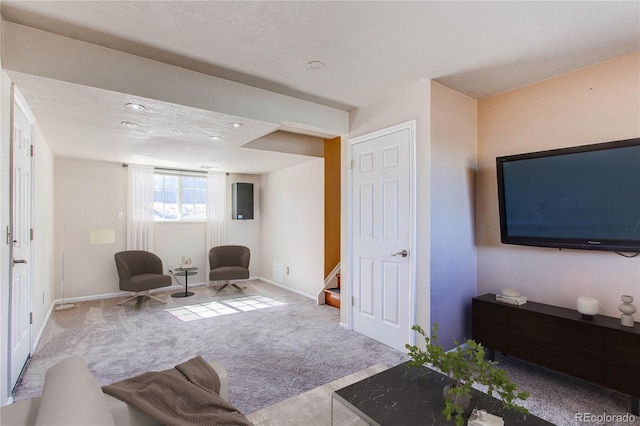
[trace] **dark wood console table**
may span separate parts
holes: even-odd
[[[472,338],[487,348],[491,357],[497,351],[630,395],[632,414],[640,416],[640,322],[635,322],[635,327],[622,327],[619,318],[597,315],[590,319],[583,319],[581,314],[575,310],[532,302],[519,306],[496,302],[494,294],[486,294],[472,299]]]

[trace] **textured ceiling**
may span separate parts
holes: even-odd
[[[248,150],[239,147],[276,131],[277,127],[263,122],[213,112],[105,90],[27,75],[20,75],[18,79],[24,93],[29,95],[29,107],[36,112],[39,127],[47,130],[46,141],[55,141],[55,149],[60,155],[126,163],[158,166],[258,174],[291,166],[310,160],[307,156]],[[145,111],[135,111],[128,108],[126,103],[139,103],[145,106]],[[242,121],[243,126],[237,129],[232,127],[228,123]],[[138,125],[133,128],[123,126],[120,122],[132,122]],[[210,140],[211,135],[222,137],[220,141]],[[63,99],[64,107],[53,107]]]
[[[425,79],[431,79],[475,98],[483,98],[638,50],[640,46],[640,3],[635,1],[479,2],[420,1],[414,2],[321,1],[289,2],[263,1],[202,1],[198,2],[102,1],[81,2],[61,1],[1,1],[3,19],[84,41],[347,111],[375,101]],[[67,106],[49,99],[32,108],[54,126],[63,127],[64,120],[74,116],[73,111],[59,112]],[[180,121],[160,119],[172,128],[154,127],[155,133],[144,136],[149,143],[175,140],[181,133]],[[162,111],[185,119],[185,129],[203,125],[197,113],[167,106]],[[87,116],[87,122],[78,127],[86,132],[100,131],[100,125]],[[309,70],[307,63],[312,60],[322,61],[326,66],[320,71]],[[244,128],[249,139],[268,130],[257,125],[255,129]],[[43,124],[43,132],[52,146],[61,143],[45,133],[53,133]],[[37,91],[29,89],[30,97],[37,96]],[[118,114],[100,103],[111,114]]]

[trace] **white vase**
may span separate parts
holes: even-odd
[[[598,314],[599,308],[599,303],[597,299],[590,297],[586,297],[584,296],[577,299],[577,311],[581,313],[583,318],[588,319],[592,319],[594,315]]]
[[[634,302],[633,301],[633,297],[629,295],[622,295],[621,299],[623,303],[618,306],[618,308],[622,314],[621,315],[621,325],[628,327],[634,327],[634,319],[633,315],[636,311],[636,307],[630,303]]]

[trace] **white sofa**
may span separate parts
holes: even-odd
[[[0,422],[3,426],[24,425],[97,426],[110,425],[161,425],[156,420],[137,409],[109,395],[103,393],[100,386],[89,370],[84,360],[77,355],[61,361],[47,371],[41,397],[17,402],[0,408]],[[220,378],[220,396],[228,401],[229,395],[227,370],[217,361],[208,361]]]

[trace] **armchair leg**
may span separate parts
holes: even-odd
[[[216,295],[230,284],[229,283],[228,280],[226,283],[221,286],[222,287],[217,288],[215,293]]]
[[[230,285],[235,288],[238,292],[244,293],[243,289],[240,287],[235,283],[231,283],[227,280],[221,287],[216,290],[216,295],[225,288]]]
[[[138,297],[137,293],[132,296],[118,303],[117,304],[117,305],[121,305],[134,299],[138,298]]]
[[[162,303],[167,304],[167,301],[156,296],[150,294],[145,295],[151,299],[153,299]]]
[[[165,304],[167,303],[167,301],[160,298],[149,293],[149,291],[144,291],[146,292],[136,292],[130,297],[118,303],[117,305],[120,305],[130,301],[137,298],[135,307],[138,308],[140,307],[144,298],[149,298]]]

